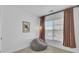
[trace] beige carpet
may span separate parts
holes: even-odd
[[[29,48],[30,47],[22,49],[14,53],[73,53],[71,52],[63,49],[55,48],[57,47],[48,46],[46,50],[42,51],[34,51]]]

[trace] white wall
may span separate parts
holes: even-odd
[[[75,7],[77,8],[74,8],[74,21],[75,29],[75,33],[76,45],[78,49],[79,47],[79,7]]]
[[[0,10],[0,53],[1,51],[1,39],[2,33],[2,29],[1,26],[2,28],[1,24],[2,22],[1,15],[1,9]],[[1,5],[0,7],[1,8]]]
[[[28,47],[30,43],[33,39],[38,37],[37,33],[38,31],[37,30],[38,22],[38,18],[30,14],[24,10],[15,6],[3,6],[1,10],[2,14],[2,18],[3,22],[2,27],[2,34],[3,38],[2,43],[2,52],[13,52],[19,49],[26,47]],[[22,33],[22,21],[25,21],[30,22],[30,32],[26,33]]]

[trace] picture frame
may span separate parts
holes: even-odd
[[[24,21],[22,23],[22,31],[23,33],[30,32],[30,22]]]

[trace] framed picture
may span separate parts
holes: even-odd
[[[25,21],[22,22],[22,28],[23,26],[22,31],[23,33],[30,32],[30,23]]]

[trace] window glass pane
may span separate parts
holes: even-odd
[[[45,23],[45,29],[48,30],[52,30],[53,26],[52,28],[53,24],[52,21],[48,21],[46,22]]]
[[[45,35],[46,39],[53,40],[55,40],[63,42],[63,24],[64,20],[63,13],[60,13],[56,14],[46,17],[45,22]]]

